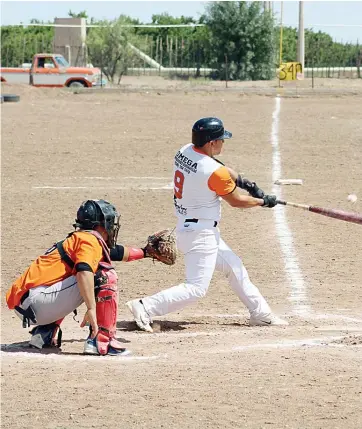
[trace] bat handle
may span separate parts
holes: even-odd
[[[291,202],[286,201],[282,200],[276,200],[277,204],[299,208],[305,210],[310,210],[310,206],[308,205]]]
[[[283,205],[287,205],[287,202],[283,200],[276,200],[277,204]]]

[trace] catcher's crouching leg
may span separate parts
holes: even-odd
[[[60,329],[60,325],[64,319],[64,318],[56,321],[52,323],[45,325],[39,325],[33,328],[30,332],[32,336],[29,342],[29,347],[34,347],[39,349],[51,347],[56,347],[60,348],[61,344],[62,334],[62,330]]]
[[[118,298],[117,275],[114,269],[108,264],[102,262],[102,268],[97,272],[95,280],[96,307],[97,321],[99,330],[95,338],[90,338],[85,342],[84,353],[89,354],[120,356],[130,355],[130,351],[122,347],[122,343],[116,340],[116,325],[118,310]]]

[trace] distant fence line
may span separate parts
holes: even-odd
[[[167,36],[166,37],[138,36],[136,40],[131,43],[135,44],[126,58],[126,64],[121,65],[125,75],[168,75],[209,76],[213,69],[209,41],[200,42],[192,38],[187,38]],[[35,34],[30,37],[19,33],[19,37],[14,37],[10,40],[3,40],[1,55],[1,67],[18,67],[25,63],[30,63],[34,54],[42,52],[48,52],[61,53],[66,57],[67,48],[76,53],[72,58],[72,65],[84,65],[93,62],[89,50],[85,47],[54,46],[52,33],[46,34]],[[305,76],[310,78],[314,72],[316,77],[335,78],[347,77],[352,78],[361,78],[361,67],[362,47],[356,41],[356,44],[349,44],[347,53],[335,52],[324,53],[318,59],[318,53],[309,54],[308,50],[313,48],[305,46],[306,59],[305,66]],[[104,64],[92,63],[97,67],[104,67]]]

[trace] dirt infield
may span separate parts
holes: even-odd
[[[163,91],[162,86],[137,92],[117,91],[75,94],[67,91],[4,86],[3,91],[21,94],[21,103],[2,103],[2,313],[2,405],[2,427],[59,429],[70,428],[221,428],[358,429],[362,427],[362,310],[362,230],[360,226],[287,207],[241,211],[223,205],[222,235],[225,241],[242,256],[251,278],[260,288],[277,314],[291,322],[289,327],[255,328],[247,327],[247,311],[231,291],[225,278],[215,275],[207,297],[194,306],[156,320],[156,334],[145,334],[137,331],[124,304],[128,299],[149,294],[178,283],[183,277],[182,259],[173,268],[154,264],[149,260],[117,265],[120,281],[120,304],[117,335],[134,354],[128,358],[85,357],[81,353],[87,331],[69,316],[64,321],[62,350],[57,353],[38,353],[27,348],[28,332],[4,303],[5,291],[35,257],[71,230],[77,207],[86,198],[105,198],[115,204],[122,213],[121,243],[141,246],[150,232],[174,225],[171,184],[173,155],[180,145],[189,141],[191,124],[201,116],[218,115],[234,134],[222,158],[224,162],[254,179],[262,188],[290,201],[362,212],[362,95],[307,95],[297,98],[256,95],[236,91]],[[273,184],[275,178],[301,178],[304,186],[278,186]],[[348,203],[347,196],[353,192],[359,197],[357,204]],[[84,310],[82,306],[77,320],[82,320]]]

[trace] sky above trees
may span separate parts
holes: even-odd
[[[121,13],[140,20],[145,23],[150,22],[152,15],[167,12],[173,16],[191,16],[198,19],[203,12],[206,2],[196,1],[91,1],[84,2],[76,1],[48,1],[44,2],[34,1],[1,1],[1,25],[28,23],[33,18],[45,21],[53,21],[54,17],[67,17],[69,9],[78,11],[86,9],[89,16],[98,19],[116,19]],[[357,39],[362,40],[362,1],[304,1],[306,28],[313,26],[314,30],[320,30],[331,35],[333,39],[339,41],[356,43]],[[284,23],[288,26],[298,26],[298,1],[285,1],[283,8]],[[272,2],[277,19],[280,15],[280,1]]]

